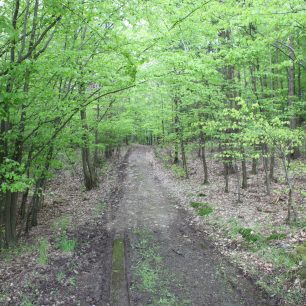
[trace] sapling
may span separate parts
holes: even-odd
[[[266,131],[269,138],[274,147],[276,152],[281,160],[281,162],[284,172],[285,180],[288,187],[288,199],[287,208],[288,212],[287,219],[288,224],[290,224],[297,221],[297,212],[294,201],[294,196],[293,198],[296,179],[295,181],[298,168],[294,162],[290,162],[289,156],[293,153],[294,148],[300,146],[304,137],[302,131],[298,130],[293,130],[285,126],[279,119],[275,119],[272,125],[267,125]],[[300,168],[303,168],[300,163]]]

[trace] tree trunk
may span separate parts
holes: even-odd
[[[96,169],[99,165],[99,147],[98,149],[99,142],[99,136],[98,125],[95,130],[95,143],[94,158],[94,166]],[[99,122],[100,116],[100,108],[98,104],[97,106],[97,117],[96,115],[97,122]]]
[[[188,178],[189,176],[188,172],[187,161],[186,156],[184,143],[182,135],[180,141],[181,147],[181,156],[183,164],[183,168],[185,172],[185,177]]]
[[[257,173],[257,160],[258,159],[254,158],[252,160],[252,168],[251,173],[254,175],[258,174]]]
[[[294,61],[295,55],[293,50],[294,46],[293,43],[293,39],[291,35],[289,38],[289,54],[292,59],[292,63],[288,70],[288,105],[289,107],[293,107],[294,103],[295,89],[295,68]],[[296,128],[296,117],[297,116],[293,115],[290,121],[290,126],[292,129]]]
[[[8,191],[4,194],[5,212],[5,246],[9,247],[15,244],[16,242],[17,234],[16,236],[16,231],[17,209],[17,205],[18,193],[9,191]]]
[[[82,155],[82,162],[84,179],[84,183],[87,190],[90,190],[96,187],[97,187],[97,178],[95,169],[93,164],[91,160],[89,145],[88,134],[88,126],[86,120],[87,119],[86,114],[86,109],[84,109],[80,111],[80,114],[83,125],[83,143],[81,151]]]
[[[270,177],[268,171],[269,168],[268,163],[268,148],[266,144],[264,144],[263,147],[263,162],[265,174],[265,182],[267,195],[270,195],[271,193],[271,186]]]
[[[289,171],[285,154],[283,154],[282,159],[283,166],[285,171],[285,176],[287,184],[289,188],[288,197],[288,202],[287,209],[288,213],[287,218],[287,222],[288,224],[292,224],[292,222],[296,222],[297,218],[297,212],[294,204],[293,197],[293,190],[294,192],[292,180],[289,175]]]
[[[203,182],[204,184],[208,184],[209,183],[208,174],[208,168],[206,158],[206,144],[204,135],[202,131],[200,133],[200,153],[202,161],[203,166],[204,178]]]
[[[275,154],[274,150],[272,150],[270,158],[270,167],[269,174],[270,182],[276,181],[275,177],[274,176],[275,159]]]
[[[225,161],[224,166],[224,170],[225,186],[225,190],[224,190],[227,194],[229,191],[229,172],[228,165]]]
[[[37,226],[38,222],[38,213],[41,207],[42,207],[43,199],[43,194],[44,192],[47,175],[48,172],[50,167],[51,161],[53,156],[54,148],[53,144],[51,144],[48,150],[46,157],[45,163],[42,167],[42,171],[41,176],[37,179],[35,187],[34,194],[32,198],[30,206],[27,213],[26,227],[25,232],[28,233],[31,227],[36,226]]]
[[[242,189],[247,189],[248,186],[247,181],[247,170],[245,156],[241,162],[242,170]]]
[[[235,163],[235,169],[237,180],[237,203],[241,203],[242,202],[241,199],[240,184],[240,175],[238,166],[236,162]]]
[[[175,114],[174,119],[174,129],[176,137],[175,144],[174,160],[173,161],[174,164],[178,164],[179,162],[179,146],[178,142],[179,136],[179,125],[178,108],[178,98],[175,97],[174,100],[174,110]]]

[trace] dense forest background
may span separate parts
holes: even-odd
[[[230,174],[235,172],[238,180],[237,195],[240,202],[240,189],[247,189],[248,168],[255,176],[259,164],[264,165],[266,193],[271,194],[271,183],[275,180],[274,167],[276,161],[282,166],[288,199],[288,223],[296,222],[298,217],[294,199],[295,185],[294,177],[305,172],[305,157],[306,23],[306,4],[304,0],[186,1],[154,1],[6,0],[0,2],[0,183],[0,248],[15,244],[20,233],[28,231],[37,224],[37,214],[42,205],[45,186],[52,173],[62,167],[63,159],[73,159],[76,153],[81,155],[85,187],[89,190],[99,185],[97,170],[102,160],[115,154],[122,146],[133,142],[158,145],[168,149],[168,157],[176,171],[188,178],[188,154],[196,149],[203,164],[203,183],[209,183],[206,155],[208,148],[224,168],[224,185],[219,188],[230,193],[228,182]]]

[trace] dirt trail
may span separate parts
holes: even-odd
[[[159,180],[155,174],[152,164],[153,154],[150,148],[138,146],[133,148],[129,156],[123,188],[123,196],[111,225],[118,237],[125,237],[126,243],[126,264],[128,272],[128,280],[130,301],[131,305],[261,305],[274,305],[274,302],[266,300],[250,281],[246,279],[219,254],[208,241],[192,229],[186,222],[186,213],[179,208],[171,193]]]
[[[57,246],[58,233],[53,233],[49,238],[48,263],[42,264],[38,262],[39,252],[28,252],[10,264],[0,266],[0,306],[27,305],[103,306],[112,305],[120,306],[163,305],[229,306],[234,305],[276,305],[273,301],[266,299],[258,290],[221,256],[208,240],[188,225],[188,214],[180,208],[171,187],[160,181],[154,166],[155,162],[152,149],[142,146],[135,146],[125,156],[123,161],[120,159],[110,174],[111,180],[105,182],[95,199],[104,207],[99,213],[93,211],[87,221],[71,228],[67,234],[78,243],[75,252],[62,252]],[[83,197],[89,195],[81,193]]]

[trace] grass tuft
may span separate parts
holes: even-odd
[[[200,202],[191,202],[190,204],[193,208],[197,209],[197,214],[200,216],[206,216],[212,213],[213,212],[213,208],[208,204],[210,203]]]
[[[39,241],[38,246],[39,253],[38,262],[43,265],[46,265],[48,262],[48,257],[49,243],[47,239],[43,239]]]
[[[268,241],[275,240],[279,240],[285,238],[286,238],[287,235],[283,233],[273,233],[265,239]]]
[[[76,241],[73,239],[68,239],[67,235],[65,233],[59,238],[58,245],[57,243],[58,248],[65,252],[73,252],[75,250],[76,246]]]
[[[245,240],[253,243],[262,240],[263,237],[261,235],[257,234],[255,234],[251,228],[244,228],[242,227],[238,229],[238,233],[240,233]]]
[[[185,170],[181,167],[179,165],[173,164],[171,167],[171,169],[177,177],[182,178],[184,178],[186,175]]]

